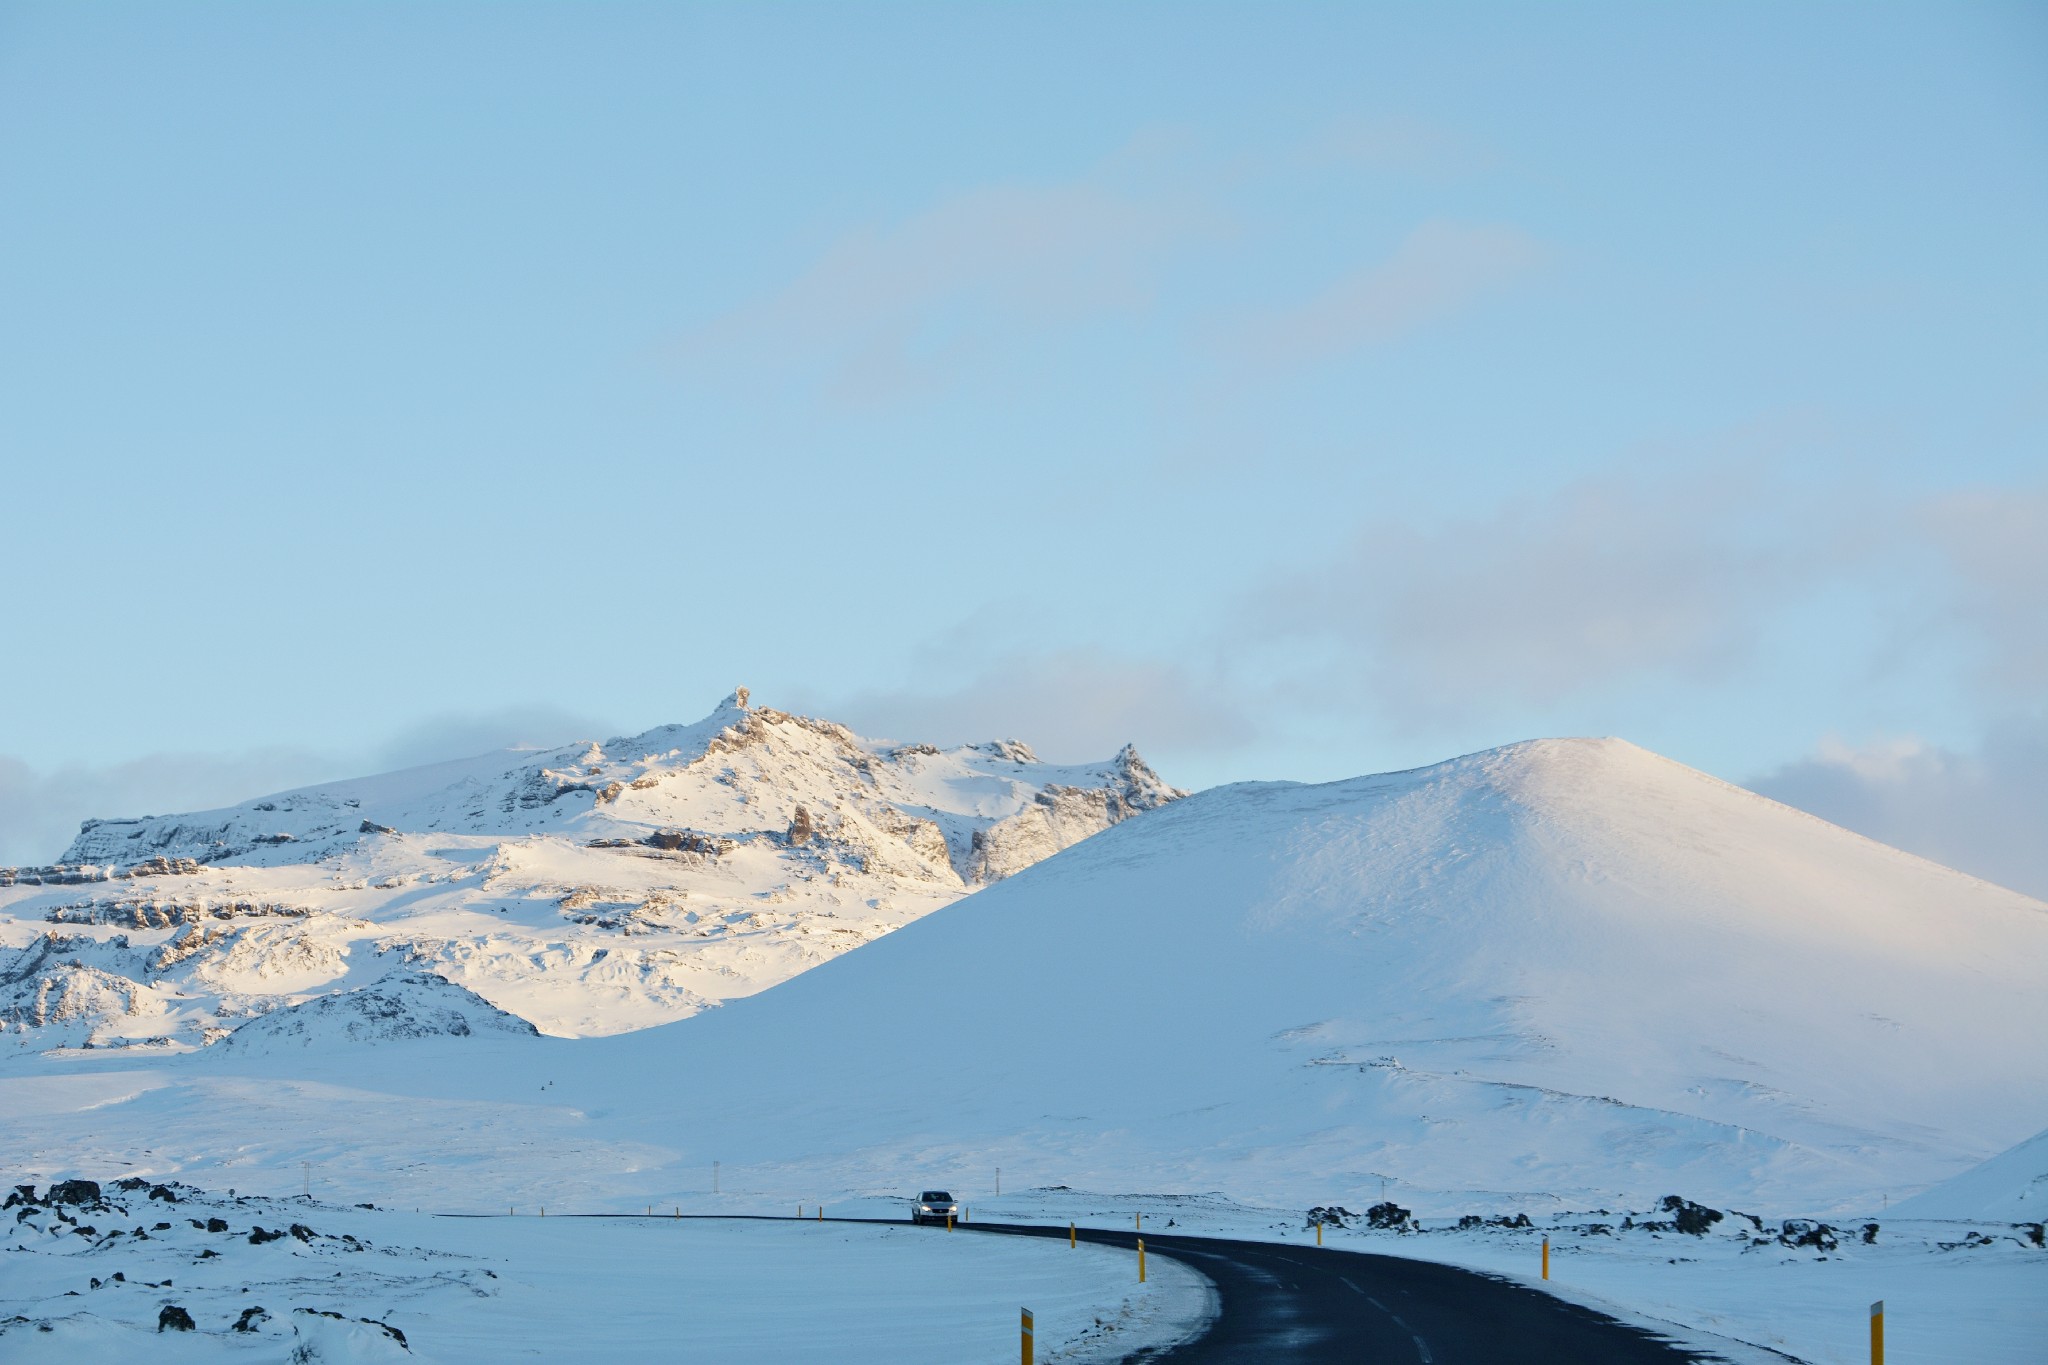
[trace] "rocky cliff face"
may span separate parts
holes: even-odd
[[[24,1046],[204,1045],[265,1012],[381,984],[393,973],[432,973],[553,1034],[613,1033],[665,1022],[774,984],[1115,824],[1179,797],[1129,747],[1106,764],[1047,765],[1017,740],[954,748],[874,743],[832,722],[753,706],[742,688],[700,722],[542,752],[509,752],[276,795],[215,812],[89,821],[55,867],[0,870],[0,1024]]]

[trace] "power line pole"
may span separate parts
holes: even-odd
[[[714,1159],[713,1166],[713,1192],[716,1196],[720,1191],[720,1162]]]

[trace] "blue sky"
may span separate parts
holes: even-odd
[[[546,743],[698,716],[731,686],[900,738],[1024,737],[1050,757],[1100,756],[1128,737],[1183,785],[1402,767],[1535,734],[1612,733],[2041,894],[2048,717],[2048,10],[1942,5],[0,5],[0,541],[9,665],[0,676],[0,857],[51,857],[80,817],[179,807],[514,740]]]

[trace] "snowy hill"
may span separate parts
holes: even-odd
[[[693,1079],[686,1109],[651,1101],[650,1128],[687,1153],[741,1152],[799,1169],[828,1164],[847,1188],[884,1184],[901,1171],[1005,1168],[1006,1179],[1098,1189],[1217,1189],[1328,1201],[1379,1188],[1436,1208],[1537,1191],[1583,1207],[1668,1193],[1813,1211],[1925,1184],[2038,1129],[2048,1110],[2048,906],[1898,852],[1618,741],[1531,742],[1413,772],[1318,785],[1249,785],[1208,791],[1083,845],[764,996],[698,1021],[592,1045],[588,1086],[655,1066]]]
[[[276,795],[217,812],[88,822],[57,867],[0,870],[0,1019],[25,1046],[204,1045],[270,1008],[380,983],[395,969],[435,973],[551,1033],[577,1035],[645,1028],[772,985],[1121,821],[1179,797],[1129,748],[1106,764],[1046,765],[1015,740],[952,749],[871,743],[832,723],[751,706],[743,688],[701,722],[544,752],[508,752]]]
[[[1894,1216],[1961,1221],[2007,1221],[2017,1223],[2048,1223],[2048,1131],[2043,1131],[1973,1168],[1893,1207]]]

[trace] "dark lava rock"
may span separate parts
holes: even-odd
[[[205,1221],[204,1230],[211,1233],[223,1233],[229,1230],[228,1223],[224,1219],[217,1217],[210,1217]]]
[[[1342,1206],[1315,1206],[1308,1211],[1305,1226],[1314,1227],[1320,1225],[1329,1226],[1344,1229],[1359,1216]]]
[[[309,1242],[319,1235],[305,1225],[295,1223],[289,1229],[290,1235],[304,1242]]]
[[[1804,1220],[1784,1220],[1778,1240],[1780,1244],[1790,1247],[1811,1247],[1824,1252],[1836,1250],[1838,1246],[1835,1231],[1830,1225]]]
[[[260,1323],[267,1320],[269,1316],[266,1310],[259,1306],[253,1306],[243,1310],[240,1317],[232,1326],[232,1330],[245,1333],[251,1333],[257,1330]]]
[[[1676,1195],[1667,1195],[1662,1202],[1661,1209],[1673,1214],[1672,1225],[1678,1232],[1701,1237],[1716,1223],[1722,1220],[1724,1216],[1721,1211],[1700,1205]]]
[[[190,1314],[180,1306],[166,1305],[161,1309],[157,1329],[159,1333],[167,1329],[181,1331],[194,1331],[196,1325]]]
[[[101,1187],[96,1181],[75,1179],[60,1182],[52,1186],[44,1202],[54,1204],[99,1204],[102,1199]]]
[[[288,1233],[282,1230],[272,1231],[265,1230],[260,1226],[254,1226],[248,1240],[251,1245],[259,1245],[286,1237]]]
[[[1386,1201],[1372,1206],[1365,1212],[1368,1226],[1382,1230],[1398,1229],[1408,1225],[1413,1216],[1411,1212],[1390,1201]]]

